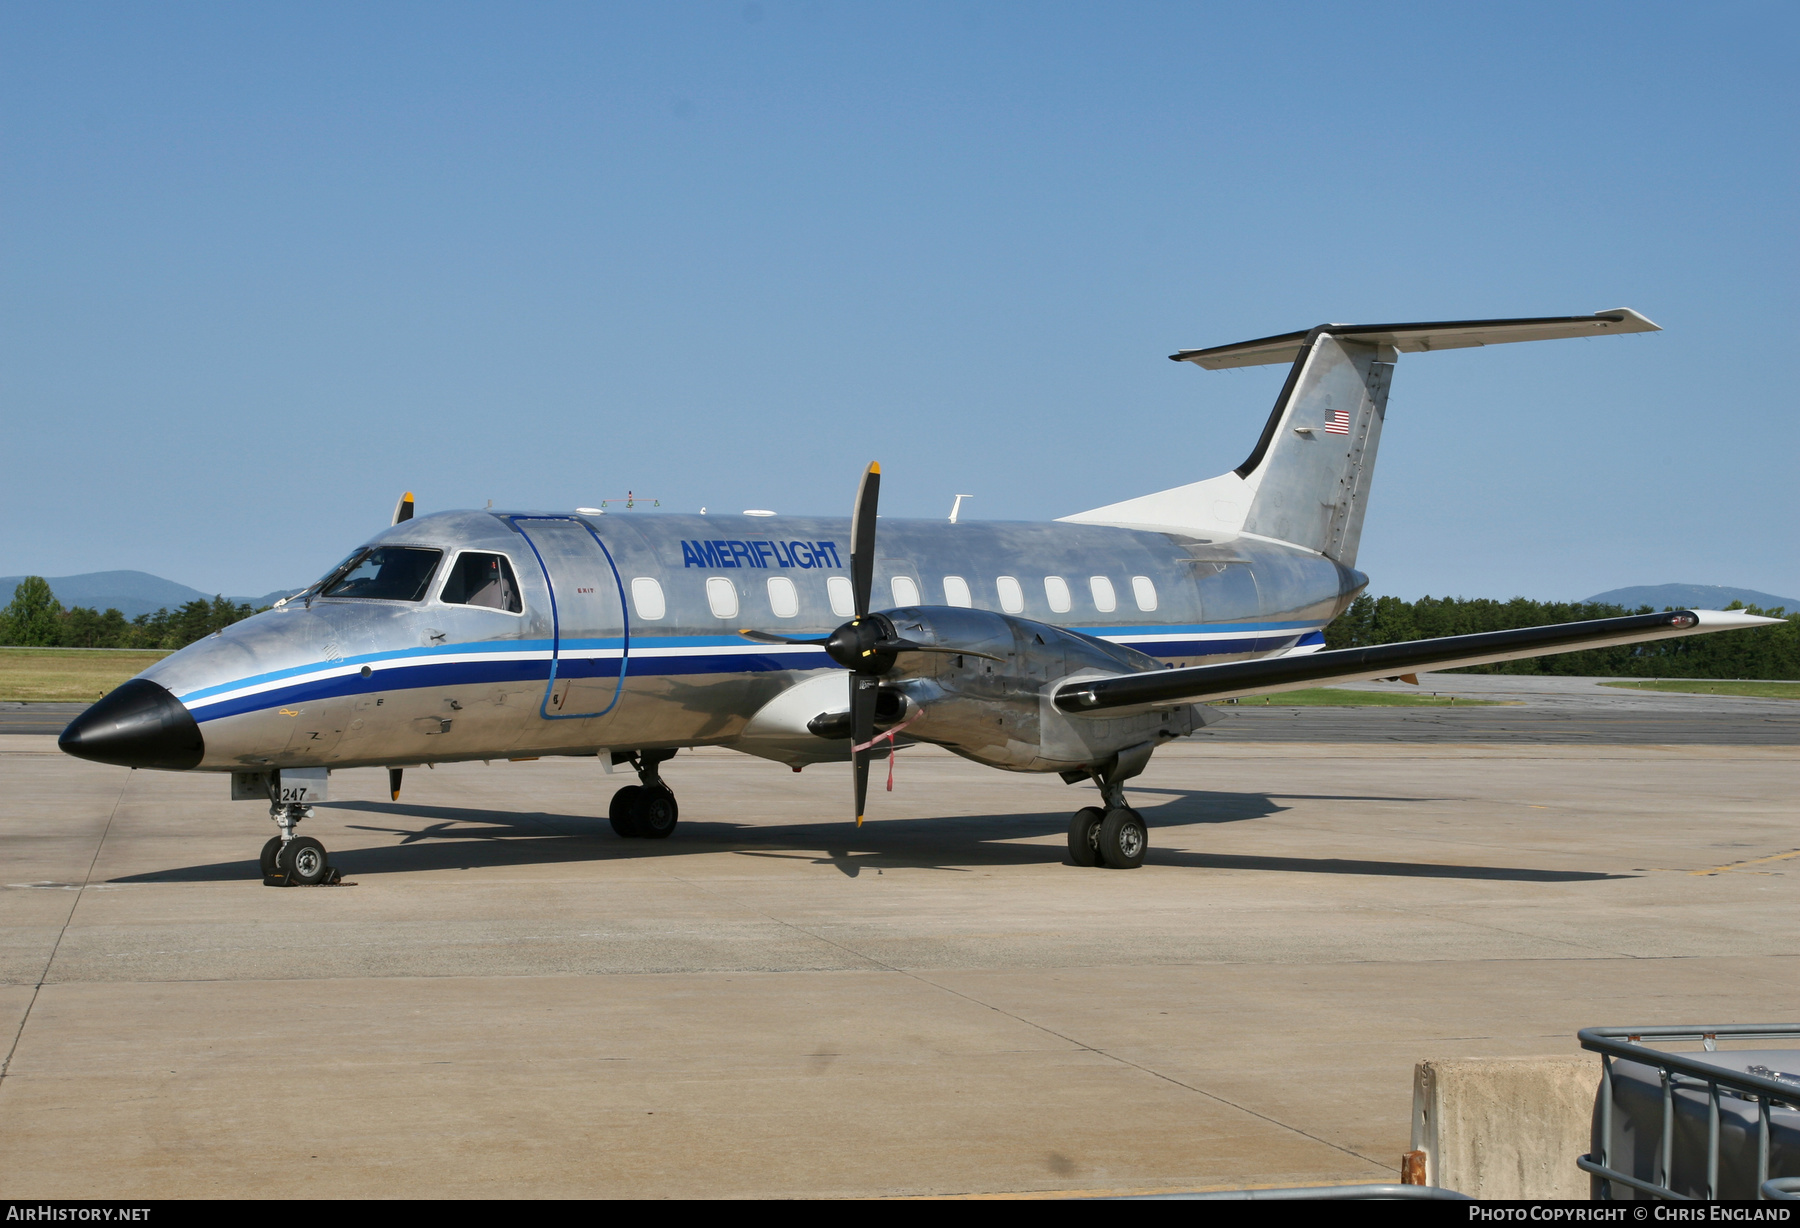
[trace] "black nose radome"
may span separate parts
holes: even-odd
[[[74,756],[112,765],[169,770],[189,770],[199,765],[204,753],[204,741],[194,717],[166,688],[144,679],[133,679],[115,689],[71,722],[59,738],[59,748]]]

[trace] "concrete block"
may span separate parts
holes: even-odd
[[[1598,1055],[1423,1060],[1415,1068],[1411,1147],[1423,1153],[1425,1182],[1482,1199],[1588,1199],[1589,1177],[1576,1166],[1576,1158],[1589,1150],[1590,1125],[1600,1074]]]

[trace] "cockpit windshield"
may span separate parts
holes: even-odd
[[[382,546],[363,551],[339,567],[325,583],[319,595],[328,598],[350,598],[421,601],[442,556],[441,550],[418,547]]]

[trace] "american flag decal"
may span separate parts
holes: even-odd
[[[1329,413],[1328,419],[1323,428],[1326,433],[1343,434],[1348,434],[1350,429],[1348,411],[1334,410]]]

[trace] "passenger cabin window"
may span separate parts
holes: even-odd
[[[1133,596],[1140,611],[1155,611],[1159,605],[1155,587],[1151,579],[1145,576],[1133,576],[1132,581]]]
[[[1060,576],[1047,576],[1044,580],[1046,599],[1051,611],[1057,613],[1066,613],[1070,611],[1072,603],[1070,590],[1065,579]]]
[[[1022,613],[1024,609],[1024,600],[1022,587],[1017,578],[1010,576],[999,576],[996,580],[996,588],[1003,611],[1014,614]]]
[[[639,619],[645,621],[661,620],[666,615],[666,600],[660,584],[654,577],[638,577],[633,579],[631,589],[634,608]]]
[[[827,592],[831,608],[835,615],[845,618],[851,617],[854,612],[854,596],[852,584],[848,576],[834,575],[827,578]]]
[[[465,552],[456,557],[438,597],[444,603],[490,608],[516,614],[522,612],[522,602],[516,580],[509,561],[504,555],[491,553]]]
[[[891,578],[890,585],[895,606],[916,606],[920,604],[920,596],[916,583],[909,577],[897,575]]]
[[[945,576],[943,582],[946,604],[955,607],[972,607],[971,591],[966,580],[959,576]]]
[[[1095,608],[1101,612],[1111,612],[1115,610],[1117,603],[1115,591],[1110,578],[1103,576],[1090,577],[1090,589]]]
[[[772,613],[779,618],[793,618],[798,615],[799,605],[797,590],[792,580],[786,577],[770,577],[767,582],[767,591]]]
[[[729,579],[713,576],[706,581],[706,593],[712,613],[717,617],[723,619],[735,618],[738,613],[738,595],[735,587]]]
[[[385,546],[368,549],[348,562],[322,587],[322,597],[421,601],[442,555],[442,550],[413,547]]]

